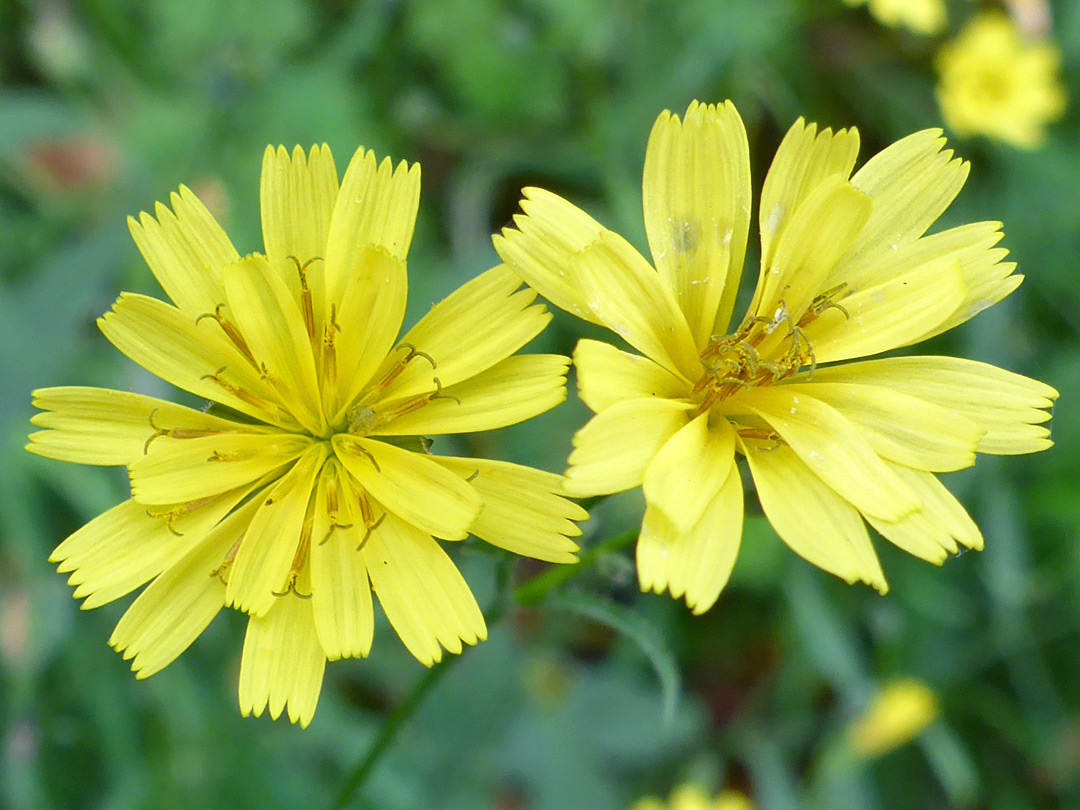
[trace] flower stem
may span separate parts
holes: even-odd
[[[398,705],[387,718],[378,736],[341,790],[331,810],[340,810],[346,806],[353,794],[366,780],[394,740],[399,730],[411,717],[418,708],[426,695],[444,676],[449,670],[453,662],[459,659],[460,655],[449,655],[430,668],[420,677],[410,693],[403,702]]]
[[[362,786],[391,745],[399,731],[421,705],[426,695],[443,677],[460,655],[447,655],[443,660],[433,666],[418,679],[411,692],[389,715],[376,739],[343,786],[335,803],[331,805],[331,810],[341,810],[347,806],[354,793]],[[559,565],[513,589],[513,601],[522,606],[537,605],[550,592],[582,570],[591,566],[605,555],[629,545],[637,538],[637,531],[630,531],[607,539],[590,547],[582,552],[577,565]],[[507,601],[503,597],[488,611],[487,622],[489,626],[495,624],[506,614]],[[500,590],[504,590],[508,571],[503,569],[500,578]]]

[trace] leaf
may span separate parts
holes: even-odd
[[[681,690],[681,678],[674,654],[656,625],[640,614],[629,608],[589,594],[569,592],[551,594],[543,604],[557,610],[563,610],[606,625],[635,643],[647,657],[658,677],[661,689],[663,723],[668,724],[673,720]]]

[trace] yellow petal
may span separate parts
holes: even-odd
[[[686,381],[668,371],[650,359],[619,350],[607,343],[583,338],[578,342],[574,352],[574,362],[577,372],[578,395],[593,412],[599,412],[621,400],[647,397],[673,399],[688,396],[690,387]]]
[[[132,660],[132,669],[141,680],[163,669],[184,652],[212,621],[225,604],[225,585],[220,578],[211,575],[246,528],[257,505],[257,501],[251,501],[227,517],[197,543],[189,543],[190,548],[184,556],[165,570],[145,589],[124,614],[109,640],[109,645],[123,654],[124,660]]]
[[[181,186],[179,192],[171,195],[172,211],[158,202],[155,211],[157,219],[144,212],[138,221],[129,216],[128,225],[135,243],[163,289],[179,308],[192,317],[211,312],[225,300],[220,275],[222,269],[238,259],[238,253],[221,227],[194,194],[186,186]]]
[[[741,277],[749,227],[751,199],[749,150],[744,125],[730,100],[722,105],[691,104],[683,121],[666,111],[657,119],[649,139],[645,161],[643,188],[643,205],[650,248],[657,270],[673,291],[691,329],[696,345],[703,349],[712,333],[726,333]]]
[[[849,383],[821,382],[815,381],[784,384],[785,389],[800,397],[805,394],[827,404],[856,425],[874,450],[881,457],[913,468],[938,472],[959,470],[974,465],[976,448],[983,431],[972,420],[947,409],[883,386],[860,385]]]
[[[179,310],[154,298],[123,292],[109,313],[98,319],[98,326],[109,341],[136,363],[162,379],[205,399],[213,400],[261,421],[287,428],[297,428],[295,420],[277,404],[278,396],[272,387],[260,378],[260,373],[229,340],[218,325],[208,318],[197,323]],[[212,379],[216,375],[227,384],[222,385]]]
[[[995,229],[981,244],[972,245],[965,250],[952,253],[960,263],[960,272],[965,289],[965,298],[951,316],[911,342],[921,342],[944,332],[968,320],[1012,293],[1023,281],[1024,276],[1015,274],[1016,263],[1000,261],[1007,255],[1006,249],[988,249],[1003,234]],[[984,233],[994,226],[1000,227],[999,223],[977,223],[952,230],[956,232],[970,227],[972,237],[978,234],[981,226]],[[933,244],[934,249],[939,250],[937,242],[952,233],[948,231],[918,240]]]
[[[251,434],[220,434],[206,437],[176,439],[163,436],[151,443],[146,454],[130,466],[132,494],[142,504],[170,504],[207,497],[251,483],[295,460],[312,444],[312,438],[301,435],[276,432]]]
[[[361,249],[363,263],[353,269],[333,318],[340,328],[334,337],[337,384],[326,388],[336,399],[326,403],[328,412],[337,414],[334,421],[338,421],[368,383],[377,369],[383,364],[399,333],[407,302],[407,276],[405,264],[378,248]]]
[[[177,435],[197,435],[207,432],[261,432],[267,428],[240,424],[173,403],[133,393],[94,388],[70,386],[35,390],[33,394],[33,405],[45,412],[36,414],[30,422],[47,430],[32,433],[26,450],[46,457],[76,463],[106,465],[127,465],[141,459],[155,438],[171,430]]]
[[[873,212],[845,260],[843,273],[859,274],[862,268],[903,245],[922,236],[954,200],[968,176],[969,164],[953,156],[952,150],[942,150],[945,143],[940,130],[932,129],[912,134],[894,143],[870,159],[851,179],[853,186],[873,198]]]
[[[797,322],[816,296],[823,291],[822,283],[856,238],[870,215],[872,202],[869,197],[856,190],[839,175],[831,175],[823,180],[801,200],[798,207],[787,219],[768,264],[762,264],[759,288],[755,295],[752,311],[762,316],[776,318],[782,312]],[[782,332],[776,331],[776,339],[781,338]]]
[[[280,273],[282,281],[296,276],[295,268],[286,257],[293,256],[302,264],[316,257],[325,258],[330,221],[338,194],[337,172],[329,148],[325,145],[312,147],[308,155],[297,145],[290,156],[284,146],[266,148],[263,159],[260,194],[260,205],[265,252],[274,270]]]
[[[744,449],[763,510],[770,523],[784,542],[795,552],[811,563],[851,583],[862,581],[884,594],[888,587],[859,511],[823,481],[788,447],[773,448],[743,439]]]
[[[401,161],[395,171],[389,158],[376,165],[375,153],[361,148],[355,152],[345,173],[332,215],[326,242],[325,263],[327,301],[341,302],[346,287],[356,275],[368,272],[366,256],[372,252],[382,253],[404,266],[410,245],[419,203],[420,189],[420,165]]]
[[[144,584],[170,566],[193,546],[245,496],[248,490],[239,488],[186,513],[178,512],[170,517],[167,512],[148,511],[144,505],[128,500],[105,512],[78,530],[57,547],[49,559],[58,564],[59,573],[72,572],[68,582],[75,587],[74,598],[85,598],[82,609],[92,609],[121,597]]]
[[[887,358],[843,365],[819,370],[815,381],[840,381],[888,387],[951,410],[971,420],[985,431],[978,443],[978,452],[1007,455],[1036,452],[1050,447],[1049,430],[1042,424],[1050,418],[1049,410],[1059,394],[1053,388],[1035,380],[980,362],[950,357],[913,356]]]
[[[223,278],[229,305],[264,378],[268,379],[279,395],[282,402],[304,427],[314,434],[321,434],[326,428],[312,348],[301,311],[285,285],[269,268],[266,257],[254,255],[245,258],[225,270]]]
[[[743,489],[740,475],[733,457],[728,466],[726,479],[710,500],[696,524],[688,531],[679,531],[668,519],[665,514],[650,503],[647,508],[636,550],[638,575],[642,590],[660,593],[669,589],[673,598],[684,597],[688,606],[696,614],[704,613],[713,605],[730,578],[741,542],[743,519]]]
[[[1012,275],[1016,264],[1001,261],[1009,254],[1007,250],[995,247],[1002,237],[999,222],[982,222],[965,225],[898,245],[897,249],[874,255],[871,261],[858,263],[842,262],[822,285],[826,290],[844,285],[843,295],[834,299],[847,308],[843,298],[871,288],[888,289],[887,285],[905,281],[908,287],[921,284],[917,270],[951,265],[958,268],[965,295],[953,312],[936,323],[930,322],[927,329],[906,342],[915,343],[941,333],[967,320],[1011,293],[1021,282],[1022,276]],[[933,312],[938,313],[943,310],[939,305]]]
[[[821,481],[864,513],[887,520],[897,520],[920,507],[917,496],[892,472],[875,452],[858,428],[833,408],[818,400],[798,393],[788,385],[754,389],[746,398],[748,407],[763,418]]]
[[[821,316],[805,327],[805,335],[810,340],[817,363],[826,363],[874,354],[914,343],[951,316],[963,303],[967,294],[960,271],[960,265],[955,259],[947,258],[932,262],[871,287],[836,299],[836,303],[844,309],[833,308],[825,310]]]
[[[595,241],[605,229],[585,212],[557,195],[539,188],[527,188],[522,190],[525,198],[522,204],[528,215],[515,217],[516,228],[504,228],[501,234],[493,237],[494,246],[501,259],[552,304],[586,321],[603,325],[597,313],[591,309],[580,279],[570,273],[569,266],[574,255],[584,250]]]
[[[340,469],[334,459],[324,466],[319,482],[314,510],[311,553],[312,602],[315,627],[322,649],[329,660],[351,657],[366,657],[370,650],[374,629],[371,589],[360,547],[364,541],[365,529],[362,522],[341,520],[342,525],[334,525],[328,512],[328,498],[332,502],[339,498],[355,504],[358,497],[347,473]]]
[[[578,497],[616,493],[642,484],[646,467],[667,440],[690,420],[691,403],[664,399],[633,399],[616,403],[591,419],[573,438],[574,451],[570,454],[565,486],[567,493]]]
[[[386,519],[372,534],[363,551],[373,587],[388,619],[407,649],[424,665],[430,666],[442,659],[442,648],[456,654],[462,651],[462,642],[471,645],[487,638],[487,631],[484,619],[470,589],[453,563],[439,545],[426,533],[388,513]]]
[[[530,306],[536,297],[535,291],[521,288],[521,279],[506,266],[501,265],[491,269],[465,284],[431,309],[399,342],[399,347],[410,346],[434,360],[434,367],[422,357],[414,357],[381,397],[384,401],[395,398],[405,398],[434,391],[433,378],[437,377],[443,386],[450,386],[484,371],[509,356],[542,331],[552,317],[541,304]],[[400,360],[404,350],[387,358],[390,365]]]
[[[323,442],[311,446],[293,468],[274,485],[258,495],[261,504],[252,518],[227,575],[228,583],[226,594],[227,604],[253,616],[265,616],[276,602],[290,597],[274,595],[284,591],[287,578],[302,539],[308,505],[311,498],[317,475],[328,452]]]
[[[965,509],[933,473],[912,469],[896,464],[889,464],[890,468],[917,494],[922,505],[921,515],[935,528],[926,535],[937,538],[939,543],[952,553],[956,551],[953,541],[963,547],[982,551],[984,544],[983,537],[979,529]]]
[[[521,205],[526,214],[514,217],[518,230],[504,229],[502,239],[496,239],[496,250],[527,282],[556,305],[569,304],[571,313],[612,330],[648,357],[672,371],[692,377],[701,368],[694,339],[674,295],[648,263],[624,238],[605,228],[566,201],[547,191],[528,187]],[[559,285],[573,287],[573,298],[567,301]],[[554,275],[555,285],[549,283]]]
[[[445,389],[425,406],[395,419],[374,431],[371,435],[419,435],[430,436],[491,430],[518,423],[551,409],[566,399],[566,374],[570,359],[560,355],[514,355],[477,375]],[[393,409],[393,403],[379,403],[378,409]]]
[[[326,660],[314,630],[311,601],[291,595],[278,599],[270,612],[263,616],[249,618],[242,655],[239,680],[239,705],[243,716],[260,716],[268,706],[271,718],[277,719],[287,707],[289,720],[305,728],[313,717],[321,690]]]
[[[818,133],[816,124],[807,125],[801,117],[789,130],[778,148],[765,180],[760,203],[760,224],[762,245],[761,264],[762,268],[772,266],[774,249],[787,226],[805,198],[827,177],[836,175],[845,180],[849,177],[859,151],[859,137],[856,129],[840,130],[834,134],[829,128]]]
[[[734,460],[735,440],[734,432],[728,420],[720,419],[710,426],[709,414],[705,413],[695,418],[673,435],[660,449],[644,471],[643,490],[649,508],[662,512],[679,534],[686,534],[698,523],[707,506],[712,502],[729,475]]]
[[[377,440],[359,438],[345,434],[336,434],[333,440],[335,454],[342,464],[363,488],[393,513],[425,532],[447,540],[464,540],[482,507],[482,501],[471,486],[427,457]]]
[[[465,479],[481,495],[484,506],[472,528],[473,534],[491,544],[518,554],[555,563],[573,563],[577,561],[578,544],[568,538],[581,535],[581,531],[573,521],[588,520],[588,513],[578,505],[562,497],[562,477],[528,467],[492,460],[435,456],[433,460]]]
[[[890,463],[890,468],[918,494],[923,506],[921,510],[894,522],[881,521],[871,517],[866,518],[878,532],[895,545],[913,555],[940,566],[950,553],[957,554],[959,547],[983,549],[983,536],[964,508],[933,474]]]

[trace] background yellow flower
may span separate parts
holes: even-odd
[[[1047,39],[1025,37],[1007,16],[999,12],[983,12],[968,22],[957,38],[943,47],[935,59],[940,78],[936,93],[946,123],[958,136],[985,135],[1021,148],[1035,148],[1044,142],[1046,125],[1061,118],[1066,108],[1066,93],[1061,81],[1061,56],[1058,47]]]
[[[944,0],[843,0],[847,5],[854,6],[867,5],[872,15],[882,24],[894,27],[905,27],[916,33],[927,35],[939,34],[947,25],[947,12]]]

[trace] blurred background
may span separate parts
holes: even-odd
[[[242,253],[259,249],[258,172],[265,144],[330,143],[341,172],[358,144],[423,165],[423,193],[410,264],[410,321],[496,260],[489,235],[509,222],[524,184],[559,191],[645,250],[640,181],[647,135],[662,108],[682,112],[690,100],[734,100],[747,125],[757,193],[779,139],[800,114],[824,126],[860,128],[864,159],[900,136],[947,120],[935,97],[937,53],[986,9],[1010,14],[1025,41],[1060,50],[1065,88],[1080,75],[1080,3],[950,1],[939,21],[904,23],[884,3],[831,0],[424,0],[236,0],[1,0],[0,5],[0,674],[0,807],[33,808],[323,807],[331,802],[391,711],[423,673],[381,618],[371,659],[331,663],[312,727],[239,718],[236,688],[244,621],[226,611],[176,664],[139,683],[105,641],[130,598],[84,614],[46,557],[65,535],[127,495],[124,472],[45,461],[23,452],[33,387],[91,384],[169,396],[171,392],[109,346],[93,323],[122,290],[161,294],[126,231],[125,220],[186,183],[210,206]],[[975,469],[944,477],[983,528],[987,548],[934,567],[877,542],[892,589],[885,598],[814,569],[786,549],[760,516],[751,516],[732,582],[708,615],[694,619],[680,601],[638,593],[630,551],[604,555],[539,606],[513,609],[480,647],[467,650],[396,740],[354,806],[380,809],[617,810],[690,781],[711,792],[736,789],[760,808],[1080,808],[1080,412],[1080,119],[1073,104],[1035,146],[949,132],[953,147],[973,164],[970,181],[939,227],[986,219],[1005,222],[1005,242],[1028,280],[1010,299],[917,351],[958,353],[1037,377],[1060,389],[1052,451],[1030,458],[981,458]],[[469,439],[468,449],[561,472],[573,433],[589,415],[572,392],[566,405],[524,425]],[[868,745],[848,730],[881,688],[914,677],[936,696],[936,720],[907,745]],[[585,546],[637,527],[643,509],[639,491],[596,504]],[[493,603],[499,556],[472,540],[453,550],[482,606]],[[561,313],[529,350],[570,352],[584,326]],[[544,566],[517,560],[512,581],[526,581]],[[752,235],[746,282],[757,274]]]

